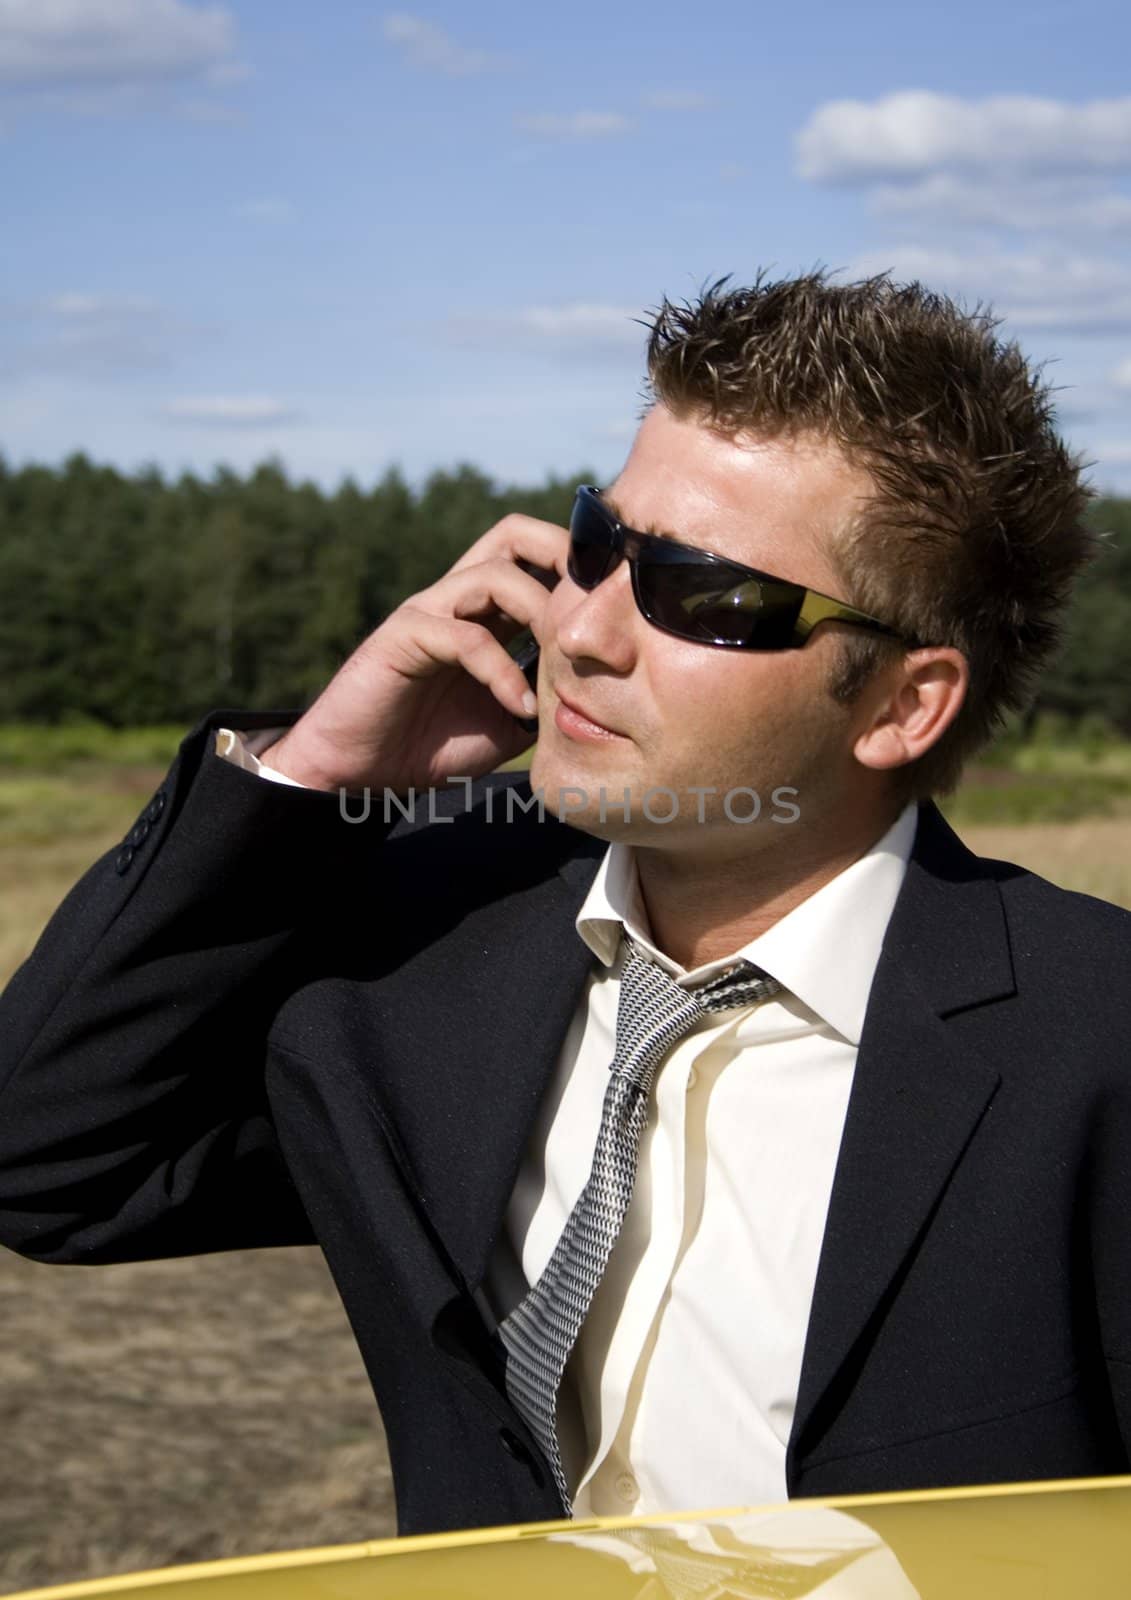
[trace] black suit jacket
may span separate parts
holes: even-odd
[[[453,790],[433,823],[344,822],[336,797],[267,783],[215,757],[212,729],[276,724],[280,715],[218,711],[193,731],[123,848],[109,853],[74,888],[0,1002],[0,1241],[39,1261],[95,1263],[315,1240],[324,1250],[358,1339],[387,1430],[402,1533],[558,1517],[560,1509],[544,1459],[505,1395],[501,1342],[475,1301],[537,1108],[593,959],[572,926],[604,845],[549,818],[505,812],[503,791],[526,780],[499,776],[476,785],[472,808]],[[786,1468],[791,1497],[1126,1472],[1131,1435],[1131,915],[1008,864],[975,858],[927,803],[871,991],[823,1243]]]

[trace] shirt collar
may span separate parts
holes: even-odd
[[[654,946],[641,893],[632,846],[610,843],[574,922],[578,934],[599,960],[611,968],[617,960],[622,933],[626,931],[652,959],[674,976],[704,979],[742,957],[764,969],[850,1043],[859,1045],[869,995],[886,929],[904,878],[917,827],[918,805],[912,800],[875,845],[755,939],[725,957],[687,971]]]

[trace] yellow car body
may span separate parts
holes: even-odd
[[[27,1591],[8,1600],[77,1600],[81,1597],[129,1596],[131,1600],[669,1600],[766,1600],[800,1596],[817,1600],[1127,1600],[1131,1595],[1131,1475],[1122,1477],[850,1497],[672,1516],[546,1523],[353,1544],[197,1564]]]

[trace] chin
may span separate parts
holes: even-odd
[[[530,769],[531,788],[542,795],[545,814],[603,839],[612,840],[632,831],[632,822],[625,823],[623,813],[623,790],[633,788],[633,781],[626,775],[605,772],[599,774],[586,770],[584,764],[564,762],[538,748],[535,752]]]
[[[539,760],[536,753],[530,769],[531,788],[542,795],[544,815],[608,843],[617,842],[635,845],[664,845],[674,841],[681,831],[680,824],[659,825],[642,814],[642,797],[653,784],[624,773],[593,773],[549,757]],[[625,812],[624,794],[629,790],[628,816]]]

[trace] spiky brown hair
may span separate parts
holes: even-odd
[[[1081,481],[1087,462],[1069,453],[1056,431],[1051,393],[1014,342],[1002,343],[993,334],[1000,321],[978,306],[971,312],[918,283],[894,284],[887,273],[835,286],[821,269],[793,278],[726,290],[729,275],[704,288],[695,302],[664,302],[650,317],[645,400],[727,431],[764,437],[812,435],[836,442],[850,462],[867,469],[876,487],[829,549],[850,603],[897,626],[907,637],[960,649],[970,665],[970,688],[956,720],[931,749],[896,775],[905,798],[944,794],[955,788],[967,760],[998,731],[1007,713],[1024,708],[1062,635],[1064,614],[1076,575],[1095,554],[1100,541],[1083,520],[1095,491]],[[904,649],[897,641],[845,631],[828,690],[841,704],[853,701],[874,672]]]

